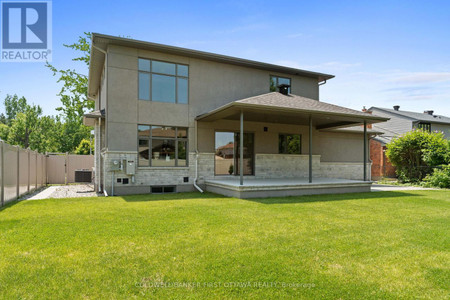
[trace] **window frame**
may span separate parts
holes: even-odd
[[[137,137],[138,157],[137,162],[138,168],[189,168],[189,127],[172,126],[162,125],[137,124]],[[152,150],[153,140],[173,140],[175,144],[175,166],[152,166]],[[170,127],[175,128],[175,137],[153,137],[152,132],[152,126],[165,127]],[[148,165],[143,166],[139,164],[140,159],[139,156],[140,155],[139,150],[139,140],[144,140],[148,141],[148,154],[149,156],[148,161]],[[186,142],[186,164],[181,166],[178,165],[178,155],[179,151],[178,142]],[[149,136],[139,136],[139,126],[149,126]],[[178,132],[179,128],[186,131],[186,137],[178,137]]]
[[[433,131],[431,129],[431,123],[429,122],[420,122],[417,124],[417,128],[425,131],[429,132]]]
[[[269,90],[270,92],[274,92],[275,91],[270,91],[270,85],[272,81],[272,78],[276,78],[275,87],[276,88],[277,88],[279,84],[278,81],[279,78],[286,79],[288,79],[289,80],[289,84],[288,93],[291,94],[292,80],[293,79],[289,77],[285,77],[276,75],[269,75]]]
[[[189,74],[190,72],[188,64],[176,63],[167,61],[151,59],[148,58],[138,57],[137,63],[138,79],[138,91],[137,89],[138,96],[138,100],[143,101],[158,102],[162,103],[181,104],[189,104]],[[152,74],[166,76],[175,78],[175,102],[168,102],[153,100],[152,98],[153,78]],[[153,61],[158,62],[174,64],[175,66],[175,75],[166,74],[157,72],[153,72],[152,63]],[[140,98],[140,82],[139,77],[140,73],[149,74],[150,78],[149,83],[149,99],[144,99]],[[178,95],[178,78],[185,79],[187,80],[187,99],[186,103],[180,103]],[[146,60],[150,62],[150,71],[140,70],[139,67],[139,60]],[[178,75],[178,71],[179,65],[187,67],[188,74],[185,76]]]
[[[298,133],[279,133],[278,136],[278,154],[289,155],[302,155],[302,134]],[[294,153],[280,152],[280,136],[285,136],[285,137],[284,141],[287,142],[286,139],[287,135],[288,137],[289,135],[293,136],[298,135],[299,137],[299,153]],[[286,149],[284,150],[287,150],[287,146]]]

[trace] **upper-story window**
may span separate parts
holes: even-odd
[[[145,59],[138,59],[139,79],[139,94],[138,96],[140,100],[146,100],[159,102],[188,104],[188,85],[189,69],[187,65],[178,64],[158,61]]]
[[[426,131],[431,132],[431,123],[422,123],[422,122],[418,124],[418,128],[423,130]]]
[[[291,86],[291,79],[289,78],[280,77],[276,76],[270,76],[270,91],[272,92],[277,91],[277,87],[282,84],[286,84],[290,86]],[[289,86],[288,91],[288,93],[291,93],[291,89]]]

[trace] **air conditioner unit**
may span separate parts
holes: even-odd
[[[92,182],[92,171],[87,169],[78,169],[80,170],[75,170],[75,182],[88,182],[88,183]]]

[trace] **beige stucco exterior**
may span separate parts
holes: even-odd
[[[315,99],[319,99],[319,87],[316,79],[248,68],[166,54],[117,46],[109,46],[108,51],[107,66],[106,71],[107,77],[100,93],[102,99],[100,109],[106,108],[107,114],[107,146],[109,150],[116,151],[137,150],[136,124],[170,125],[171,126],[190,127],[190,151],[194,151],[195,137],[193,129],[195,125],[195,117],[232,101],[269,92],[269,81],[270,75],[274,75],[291,78],[292,86],[292,93]],[[155,102],[138,100],[138,58],[145,58],[189,65],[189,104],[179,104]],[[103,99],[107,94],[107,101]]]
[[[115,45],[109,45],[106,50],[106,57],[96,101],[96,110],[105,110],[105,118],[102,124],[96,123],[96,143],[102,150],[96,152],[96,174],[100,174],[96,182],[99,188],[103,187],[108,193],[112,193],[112,184],[116,193],[148,193],[152,185],[176,185],[178,191],[193,190],[194,177],[198,176],[200,185],[203,179],[214,177],[214,170],[210,168],[214,163],[215,131],[239,131],[239,121],[223,120],[212,122],[195,121],[196,117],[233,101],[270,92],[270,75],[291,78],[291,93],[319,101],[319,83],[317,78],[283,73],[190,57]],[[268,178],[282,174],[279,168],[271,174],[271,166],[277,162],[289,161],[302,167],[293,168],[284,173],[290,176],[305,176],[307,169],[308,140],[309,136],[308,126],[255,122],[245,122],[243,131],[255,133],[255,164],[262,163],[255,167],[255,177]],[[110,171],[110,163],[114,159],[138,161],[137,124],[188,127],[189,163],[187,167],[160,168],[154,167],[136,167],[136,174],[132,176],[125,174],[125,170]],[[362,178],[363,146],[363,133],[337,133],[314,130],[312,137],[315,175],[336,177],[342,175],[352,179]],[[138,100],[138,58],[145,58],[189,65],[189,104],[166,103]],[[290,134],[302,134],[301,155],[288,157],[278,154],[278,137],[279,133]],[[116,184],[116,178],[130,178],[129,184],[125,186]],[[199,153],[198,170],[195,169],[196,151]],[[184,182],[184,177],[188,177],[188,181]],[[341,171],[347,167],[347,172]]]

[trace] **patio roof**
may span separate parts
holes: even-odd
[[[251,121],[288,124],[305,125],[309,125],[309,116],[312,116],[313,124],[318,130],[325,129],[340,128],[361,125],[365,120],[367,124],[383,122],[390,119],[359,111],[291,94],[287,95],[277,92],[272,92],[232,102],[197,117],[196,121],[213,121],[221,119],[235,120],[239,120],[241,110],[244,114],[245,121]]]
[[[97,120],[99,118],[105,119],[105,111],[104,109],[102,110],[98,110],[94,111],[84,114],[83,119],[83,124],[86,126],[91,126],[91,127],[95,125],[95,120]]]

